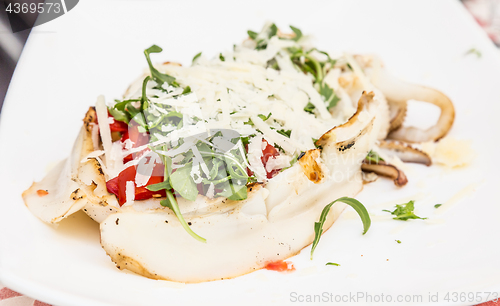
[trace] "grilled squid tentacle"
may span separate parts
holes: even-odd
[[[386,155],[391,156],[396,156],[404,162],[418,163],[430,166],[432,163],[431,157],[428,154],[405,143],[394,141],[380,141],[378,145],[380,152]]]
[[[415,143],[418,142],[435,141],[445,136],[453,124],[455,115],[454,107],[450,99],[445,95],[439,91],[434,89],[405,82],[393,77],[382,69],[372,80],[373,84],[381,90],[386,97],[390,104],[397,108],[396,114],[400,114],[401,110],[405,109],[407,101],[411,99],[430,103],[438,106],[441,110],[440,117],[435,125],[425,130],[414,127],[404,127],[400,126],[389,134],[388,138],[398,140]],[[396,128],[400,120],[395,119],[401,119],[400,115],[393,118],[394,126],[391,121],[391,127]]]
[[[378,163],[371,163],[365,160],[362,164],[361,169],[366,172],[373,172],[379,175],[393,179],[396,186],[401,187],[407,184],[408,180],[404,172],[399,169],[395,166],[390,164],[383,161],[379,161]]]

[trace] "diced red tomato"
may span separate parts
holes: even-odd
[[[117,196],[120,206],[126,202],[126,183],[133,180],[135,188],[135,193],[134,200],[142,200],[152,198],[153,195],[166,196],[165,190],[154,192],[147,189],[146,186],[159,183],[164,180],[164,165],[160,162],[159,164],[155,164],[152,175],[145,186],[137,187],[135,181],[136,171],[136,166],[131,166],[125,169],[116,177],[110,180],[106,184],[107,190]],[[136,148],[145,145],[149,143],[150,137],[148,133],[143,133],[139,132],[139,124],[132,120],[129,124],[115,120],[110,125],[111,132],[119,132],[122,134],[121,141],[124,142],[129,138],[133,143],[132,148]],[[126,163],[141,156],[150,150],[148,149],[143,150],[143,151],[131,154],[124,158],[124,163]],[[108,111],[108,116],[112,118],[112,116]]]
[[[43,190],[39,189],[41,190],[37,190],[37,195],[41,197],[44,196],[48,195],[49,193],[47,190]]]
[[[286,261],[275,261],[277,262],[272,262],[267,264],[265,268],[268,270],[271,270],[281,272],[290,272],[295,271],[295,266],[294,268],[293,263]]]
[[[276,157],[279,155],[279,151],[273,146],[271,146],[266,140],[262,140],[267,144],[263,151],[263,155],[261,159],[264,166],[265,168],[270,157]],[[275,169],[268,173],[266,168],[267,178],[269,179],[273,177],[277,174],[279,173],[280,169]]]
[[[123,133],[127,131],[128,130],[128,126],[127,123],[120,121],[115,120],[113,116],[108,112],[108,118],[113,118],[113,123],[109,124],[111,132],[118,132]],[[98,119],[97,116],[95,119],[95,123],[98,124]]]
[[[124,122],[115,120],[114,121],[111,125],[110,123],[110,128],[111,132],[118,132],[123,133],[127,131],[128,129],[128,124]]]
[[[152,175],[145,186],[137,187],[135,182],[136,170],[136,166],[131,166],[122,171],[118,176],[110,180],[106,184],[107,190],[117,196],[120,206],[126,202],[126,183],[133,180],[135,188],[135,200],[142,200],[151,198],[155,195],[166,196],[165,190],[154,192],[147,189],[146,186],[159,183],[164,180],[164,167],[161,163],[155,165]]]
[[[131,121],[127,129],[122,135],[121,141],[124,142],[129,138],[133,144],[132,148],[136,148],[145,145],[149,143],[150,137],[147,133],[139,133],[139,125],[135,121]],[[126,156],[124,159],[124,163],[128,162],[143,155],[146,152],[139,152]]]
[[[270,157],[276,157],[279,155],[279,151],[265,140],[261,140],[266,144],[266,146],[263,151],[262,157],[261,158],[264,168],[265,168]],[[267,171],[267,168],[266,170],[267,178],[269,179],[273,178],[276,174],[278,174],[281,169],[275,169],[270,172]],[[247,173],[250,177],[254,173],[249,169],[247,167]],[[246,147],[247,153],[248,151],[248,147]]]

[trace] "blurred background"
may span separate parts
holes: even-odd
[[[2,107],[9,84],[25,43],[27,40],[31,31],[28,26],[33,24],[37,16],[37,13],[15,14],[11,14],[10,19],[5,10],[8,4],[22,3],[27,1],[15,0],[0,0],[0,112]],[[500,0],[461,0],[460,2],[464,5],[495,44],[500,48]],[[16,29],[20,29],[29,28],[13,34],[11,26]],[[32,0],[28,3],[40,3],[44,0]]]

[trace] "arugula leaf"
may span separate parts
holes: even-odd
[[[267,48],[267,41],[277,34],[278,30],[277,26],[274,23],[265,29],[267,35],[267,40],[265,39],[259,39],[257,42],[256,50],[263,50]],[[256,33],[251,31],[247,31],[250,37],[255,40],[258,36],[259,34]],[[255,36],[255,38],[252,38],[252,36]],[[258,35],[254,35],[254,33],[256,34]]]
[[[370,163],[378,164],[380,161],[384,161],[384,159],[379,156],[375,151],[371,150],[370,150],[367,155],[365,159],[367,161]]]
[[[276,133],[278,133],[286,137],[290,138],[291,132],[291,130],[287,130],[281,129],[276,131],[278,132]]]
[[[269,39],[271,38],[277,34],[278,30],[277,26],[274,23],[270,26],[269,31],[268,37]]]
[[[221,52],[219,55],[219,59],[224,62],[225,60],[225,58],[222,54]]]
[[[187,88],[186,86],[181,94],[187,94],[192,92],[190,86],[187,86]]]
[[[219,196],[225,197],[231,200],[239,201],[237,200],[243,200],[247,198],[247,193],[246,180],[244,185],[237,185],[229,182],[225,185],[223,191],[217,194]]]
[[[149,101],[147,97],[146,88],[147,90],[147,84],[151,78],[152,77],[148,76],[143,80],[142,92],[141,97],[141,105],[140,110],[144,117],[144,115],[142,112],[148,107]]]
[[[176,200],[174,196],[170,190],[167,190],[167,199],[161,201],[160,204],[163,206],[170,208],[175,214],[183,227],[191,236],[200,241],[206,243],[206,239],[198,235],[193,231],[191,229],[187,223],[186,222],[181,213]]]
[[[258,113],[258,117],[264,121],[268,120],[272,114],[273,113],[269,113],[267,116],[267,118],[265,115],[259,114]]]
[[[245,146],[249,144],[249,140],[251,136],[250,134],[250,136],[242,137],[240,137],[242,142],[243,146]]]
[[[153,118],[148,117],[148,126],[150,130],[154,129],[155,128],[161,124],[165,124],[170,123],[174,125],[176,125],[180,123],[183,116],[182,114],[176,111],[172,111],[166,114],[162,114],[160,117],[151,117]]]
[[[296,34],[295,36],[292,40],[296,41],[297,42],[302,36],[303,35],[301,30],[291,25],[290,26],[291,30]]]
[[[139,125],[145,129],[147,128],[145,128],[147,124],[145,120],[144,116],[142,112],[131,105],[128,105],[126,109],[127,111],[130,115],[132,119],[132,120],[136,121]]]
[[[145,50],[144,51],[150,70],[153,79],[157,84],[161,86],[163,83],[167,83],[167,84],[175,87],[179,87],[179,86],[176,81],[175,83],[175,78],[169,75],[162,73],[161,73],[153,66],[150,58],[150,54],[153,53],[158,53],[162,52],[162,48],[156,45],[154,45],[149,48]]]
[[[396,205],[396,209],[394,211],[384,210],[382,211],[390,212],[391,214],[397,216],[392,219],[406,221],[410,219],[428,219],[426,218],[422,218],[415,215],[413,211],[414,211],[414,200],[412,200],[407,203],[399,205]]]
[[[327,105],[327,109],[329,110],[337,105],[338,101],[340,101],[340,98],[335,94],[333,89],[329,87],[326,83],[324,83],[320,85],[320,87],[319,92],[321,96],[323,96]]]
[[[259,34],[253,31],[249,30],[247,32],[249,37],[253,40],[255,40],[257,37],[258,35]]]
[[[111,107],[108,107],[108,110],[115,120],[124,122],[128,124],[130,120],[126,113],[123,111],[121,111]]]
[[[198,194],[197,186],[194,181],[190,174],[192,168],[192,164],[187,164],[182,167],[177,169],[170,177],[169,182],[173,189],[177,192],[184,198],[191,201],[195,201]]]
[[[340,100],[340,98],[335,94],[334,94],[332,99],[330,101],[327,107],[328,111],[329,110],[337,105],[337,104]]]
[[[118,103],[116,103],[113,108],[118,109],[116,110],[124,111],[126,106],[130,103],[133,102],[137,102],[141,100],[139,99],[127,99],[129,100],[118,101],[120,100],[116,100],[114,101]]]
[[[192,60],[192,64],[193,63],[202,55],[202,52],[200,52],[194,56]]]
[[[146,186],[146,190],[147,189],[151,191],[155,191],[153,192],[159,191],[164,189],[169,190],[173,187],[170,186],[170,184],[168,181],[164,181],[159,183]]]
[[[290,55],[291,60],[300,68],[304,71],[312,74],[315,78],[315,83],[321,84],[323,80],[324,75],[323,74],[323,70],[321,64],[317,59],[310,55],[310,52],[304,53],[304,51],[300,49],[298,50],[291,48],[287,49],[292,51],[293,49],[294,53]],[[301,57],[305,57],[305,62],[300,61]]]
[[[309,113],[314,114],[314,111],[315,107],[311,102],[307,102],[309,103],[304,107],[304,111]]]
[[[368,212],[364,206],[357,200],[353,198],[347,197],[342,197],[338,199],[325,206],[320,216],[319,221],[314,223],[315,237],[313,243],[312,242],[311,255],[310,257],[312,260],[314,251],[320,239],[323,232],[323,226],[326,220],[326,218],[333,204],[337,202],[342,202],[349,205],[354,208],[359,215],[363,223],[364,230],[363,231],[363,235],[367,232],[371,224],[371,220]]]
[[[340,264],[331,262],[327,262],[329,263],[326,263],[326,265],[339,266],[340,266]]]

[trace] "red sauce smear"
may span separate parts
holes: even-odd
[[[283,272],[290,272],[295,271],[295,268],[292,262],[279,260],[281,261],[272,262],[268,263],[265,267],[265,269],[274,271]]]
[[[48,195],[49,194],[47,190],[43,190],[39,189],[41,190],[37,190],[37,195],[41,197],[44,196]]]

